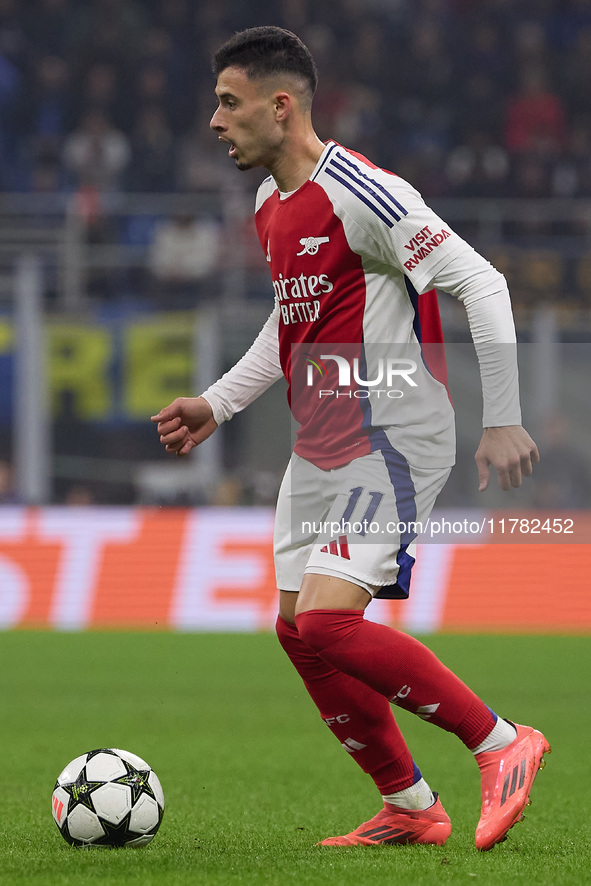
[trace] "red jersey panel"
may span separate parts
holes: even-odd
[[[407,183],[332,142],[326,148],[311,178],[295,192],[282,199],[273,180],[268,178],[259,189],[255,219],[260,242],[269,263],[279,318],[279,351],[282,369],[288,382],[290,407],[299,426],[295,452],[323,468],[337,467],[375,448],[375,429],[387,429],[391,446],[402,442],[402,450],[409,461],[446,465],[453,463],[453,417],[444,387],[428,370],[420,347],[425,329],[428,340],[440,342],[442,338],[435,292],[420,294],[422,286],[456,249],[453,235]],[[432,367],[439,375],[445,367]]]

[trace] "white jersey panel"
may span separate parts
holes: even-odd
[[[455,432],[453,411],[446,388],[431,375],[424,362],[416,328],[416,308],[399,257],[407,251],[406,233],[401,234],[398,227],[406,217],[406,205],[415,207],[410,226],[417,224],[416,206],[424,207],[419,219],[423,229],[427,227],[426,219],[435,228],[434,215],[410,186],[398,187],[401,180],[394,175],[368,168],[368,182],[364,178],[363,165],[356,160],[351,190],[343,172],[349,153],[338,147],[334,167],[346,183],[342,184],[332,176],[330,159],[312,179],[325,188],[336,216],[341,220],[350,249],[362,257],[366,288],[363,321],[363,343],[365,347],[365,380],[374,381],[383,371],[383,383],[372,387],[365,403],[368,413],[367,421],[374,427],[384,428],[390,444],[401,453],[411,465],[452,466],[455,458]],[[432,269],[446,263],[467,245],[456,235],[454,240],[449,232],[435,261],[428,256],[423,265]],[[403,372],[397,385],[395,376],[388,381],[385,370],[389,364]],[[395,193],[394,202],[387,202],[386,188]],[[405,367],[411,369],[410,386],[404,375]],[[407,192],[413,192],[413,201],[409,201]],[[393,207],[390,214],[383,205]]]
[[[387,266],[394,266],[402,274],[406,274],[419,294],[429,289],[436,274],[457,252],[470,247],[431,209],[425,204],[420,195],[409,183],[394,174],[373,166],[344,148],[333,143],[324,155],[312,179],[322,185],[335,206],[337,214],[346,214],[359,230],[355,238],[361,255]]]

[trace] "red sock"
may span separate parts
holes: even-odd
[[[278,616],[276,627],[279,641],[303,680],[307,690],[318,708],[321,716],[332,732],[362,769],[372,777],[381,794],[388,794],[408,788],[421,777],[395,720],[389,702],[384,696],[353,677],[347,675],[324,661],[317,653],[302,642],[296,627]]]
[[[313,610],[299,614],[295,619],[301,639],[321,656],[327,663],[361,681],[394,703],[455,734],[470,748],[476,747],[490,733],[495,723],[495,717],[488,707],[450,670],[444,666],[430,650],[414,638],[392,628],[364,620],[363,610]]]

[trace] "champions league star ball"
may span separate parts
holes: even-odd
[[[161,823],[164,810],[164,797],[160,781],[147,763],[135,754],[123,750],[102,748],[90,751],[74,759],[58,776],[52,797],[52,814],[61,834],[69,844],[79,847],[103,847],[144,846],[152,840]]]

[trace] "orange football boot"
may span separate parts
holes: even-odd
[[[504,840],[509,829],[523,818],[523,810],[530,803],[529,796],[536,773],[546,764],[542,756],[551,751],[550,745],[542,733],[530,727],[513,724],[517,732],[516,737],[512,743],[500,751],[479,753],[475,758],[480,768],[482,800],[481,816],[476,831],[475,838],[476,848],[485,851],[492,849],[495,844]]]
[[[378,814],[349,834],[328,838],[316,844],[322,846],[344,846],[413,843],[443,845],[451,833],[451,822],[437,795],[435,793],[436,802],[426,810],[411,810],[401,809],[387,803]]]

